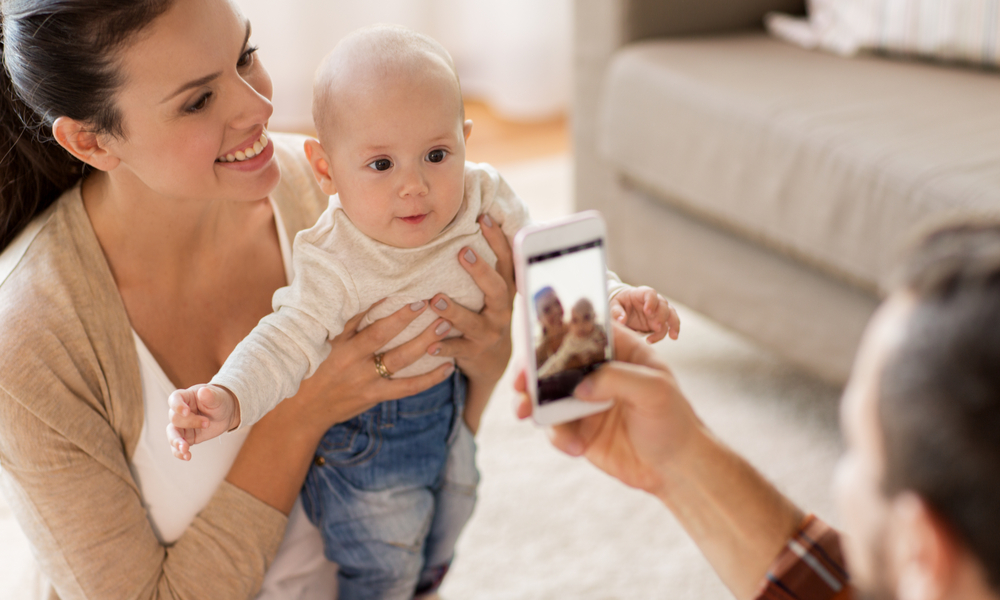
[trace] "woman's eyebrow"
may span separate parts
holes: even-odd
[[[222,72],[216,72],[183,84],[161,101],[161,104],[170,100],[180,94],[190,89],[196,88],[207,84],[221,76]],[[248,19],[245,26],[245,36],[241,47],[245,49],[251,33],[251,26]]]

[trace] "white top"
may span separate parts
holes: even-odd
[[[466,245],[493,267],[497,259],[482,234],[477,218],[487,213],[509,239],[528,222],[527,208],[491,165],[466,162],[464,199],[454,219],[427,244],[414,248],[397,248],[370,238],[353,224],[334,195],[315,225],[295,237],[293,259],[295,276],[289,285],[274,292],[273,313],[265,317],[236,348],[211,382],[231,390],[239,400],[242,427],[256,422],[283,399],[294,395],[303,379],[312,375],[329,353],[328,339],[340,334],[346,321],[384,298],[383,302],[368,313],[362,327],[407,305],[444,293],[466,308],[478,312],[484,304],[484,295],[456,258]],[[433,311],[426,311],[379,351],[384,352],[420,335],[437,317]],[[426,355],[395,374],[404,377],[428,372],[451,359]]]
[[[152,528],[161,543],[170,544],[178,539],[208,502],[226,476],[250,429],[242,429],[197,446],[192,451],[196,459],[186,463],[173,457],[165,436],[168,419],[168,398],[175,388],[137,334],[133,332],[139,360],[144,400],[144,423],[131,464],[132,472],[139,486]],[[258,600],[328,600],[336,596],[336,565],[324,559],[321,535],[308,519],[297,501],[289,519],[284,539],[264,579]],[[292,280],[291,247],[277,207],[272,201],[281,251],[287,279]]]

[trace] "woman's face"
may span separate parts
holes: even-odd
[[[538,310],[539,319],[545,329],[552,331],[561,328],[563,324],[564,311],[561,303],[555,293],[550,293],[543,296],[539,301]]]
[[[129,192],[143,194],[149,191],[166,198],[210,200],[256,200],[266,197],[278,183],[279,172],[270,141],[252,159],[230,162],[225,158],[261,142],[271,111],[272,82],[250,45],[250,23],[230,0],[175,0],[174,4],[122,51],[120,66],[123,82],[115,100],[123,119],[124,137],[102,136],[102,142],[120,161],[110,173]]]

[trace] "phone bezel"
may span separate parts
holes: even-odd
[[[540,425],[553,425],[574,420],[606,410],[614,403],[610,400],[603,402],[586,402],[569,397],[540,405],[538,401],[537,366],[533,358],[535,344],[529,306],[530,299],[527,274],[529,257],[555,251],[597,239],[601,240],[601,260],[602,278],[606,272],[606,227],[602,216],[595,210],[581,212],[558,221],[527,227],[518,232],[514,240],[515,275],[523,314],[524,332],[528,345],[528,359],[526,363],[527,389],[533,405],[533,419]],[[609,343],[613,352],[612,329],[609,322],[606,326]],[[605,293],[603,300],[605,307],[604,315],[610,314],[607,308],[608,299]]]

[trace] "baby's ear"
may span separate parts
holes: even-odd
[[[463,131],[464,139],[467,141],[472,132],[473,124],[473,120],[465,120],[463,124]]]
[[[336,185],[332,177],[331,167],[331,163],[327,154],[318,140],[310,138],[304,142],[304,148],[307,159],[309,161],[313,174],[324,193],[331,196],[337,193]]]

